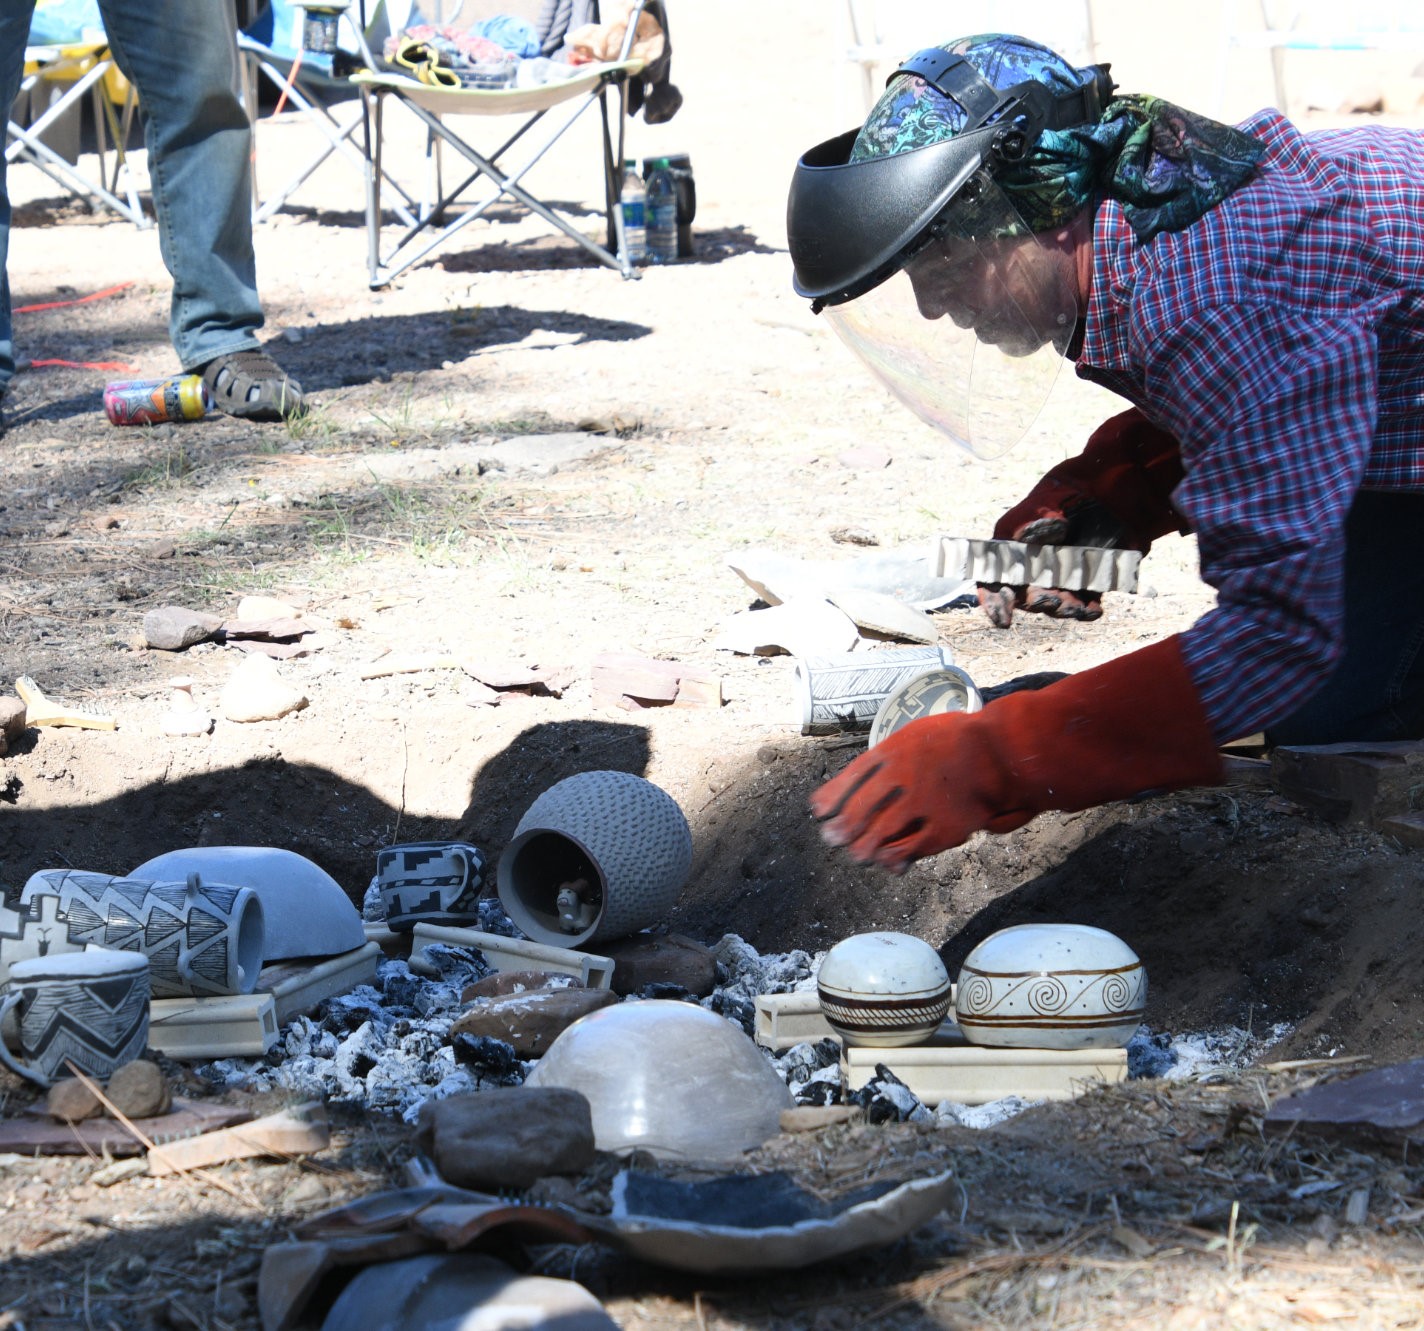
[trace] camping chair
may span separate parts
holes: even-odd
[[[82,41],[30,45],[26,48],[22,81],[15,105],[34,104],[47,94],[50,105],[23,127],[14,119],[7,120],[6,162],[33,164],[54,182],[92,208],[96,203],[109,208],[141,228],[151,227],[152,220],[143,209],[127,156],[127,145],[137,109],[136,92],[120,72],[104,40],[92,37],[95,29],[101,30],[96,7],[92,24],[85,27]],[[86,95],[92,102],[99,170],[99,180],[92,179],[46,141],[44,136],[67,116],[81,114]],[[32,36],[45,33],[32,27]],[[114,149],[111,169],[109,149]]]
[[[1342,53],[1419,51],[1424,48],[1424,19],[1415,0],[1359,0],[1351,7],[1321,0],[1256,0],[1254,20],[1242,17],[1242,0],[1222,0],[1222,31],[1216,104],[1219,113],[1223,107],[1231,57],[1235,50],[1267,50],[1270,55],[1276,109],[1287,115],[1286,52]]]
[[[268,220],[330,157],[340,157],[363,176],[368,164],[361,135],[364,125],[359,91],[348,76],[353,69],[370,64],[372,48],[379,50],[392,29],[402,27],[410,10],[410,0],[375,0],[371,6],[347,7],[338,19],[338,50],[334,55],[303,50],[302,32],[305,6],[298,0],[271,0],[248,27],[238,32],[243,101],[248,110],[256,145],[260,95],[263,80],[276,91],[277,109],[267,122],[300,121],[315,129],[320,143],[315,155],[263,202],[259,192],[256,150],[253,155],[254,223]],[[392,206],[397,218],[406,225],[415,224],[416,201],[389,175],[386,180],[399,197]]]
[[[361,90],[367,125],[367,218],[370,286],[375,289],[386,285],[486,213],[503,197],[519,204],[578,243],[597,260],[630,278],[636,275],[625,242],[619,199],[624,136],[631,80],[643,72],[645,61],[631,54],[638,20],[653,0],[635,0],[616,60],[573,67],[571,76],[532,86],[435,86],[410,71],[381,61],[382,68],[352,75]],[[584,233],[558,206],[537,197],[523,180],[528,172],[595,103],[600,109],[607,243],[602,245]],[[388,101],[401,106],[419,121],[426,133],[427,188],[420,212],[387,248],[380,188],[384,178],[385,110]],[[488,123],[490,118],[517,119],[515,126],[495,149],[482,153],[449,124],[469,117]],[[440,177],[440,151],[443,145],[473,167],[457,185],[447,189]],[[472,186],[486,191],[478,201],[456,212],[455,205]],[[563,33],[540,33],[542,51],[558,47]],[[519,144],[518,160],[509,164],[505,156]],[[444,71],[425,71],[423,77],[444,77]],[[545,3],[545,17],[561,7]],[[563,6],[563,20],[567,24],[569,7]],[[596,17],[596,4],[587,7]]]

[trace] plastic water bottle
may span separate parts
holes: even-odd
[[[677,256],[677,201],[676,184],[666,157],[655,160],[647,181],[646,192],[647,245],[650,261],[656,264],[675,263]]]
[[[625,160],[624,165],[624,175],[620,196],[625,244],[629,261],[634,264],[647,263],[648,256],[645,214],[645,192],[644,185],[633,160]]]

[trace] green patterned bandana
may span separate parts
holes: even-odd
[[[1026,160],[994,176],[1032,230],[1042,233],[1064,224],[1102,195],[1118,201],[1139,240],[1188,227],[1250,178],[1265,148],[1258,140],[1234,128],[1150,96],[1130,95],[1113,99],[1097,124],[1043,132]],[[851,162],[908,152],[951,138],[966,126],[965,110],[917,76],[905,74],[893,79],[867,118],[854,143]],[[1068,92],[1092,80],[1044,46],[1020,37],[992,34],[961,39],[942,48],[966,56],[986,80],[1001,91],[1032,78],[1056,92]]]

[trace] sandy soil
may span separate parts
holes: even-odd
[[[626,283],[527,220],[503,213],[385,291],[366,289],[358,178],[330,166],[257,236],[269,336],[317,405],[302,424],[254,426],[221,418],[142,431],[109,427],[99,405],[104,372],[38,367],[15,380],[0,461],[0,683],[28,673],[52,694],[112,711],[118,731],[33,730],[0,761],[0,882],[13,891],[35,870],[64,865],[120,873],[164,849],[193,844],[275,844],[310,855],[358,898],[382,844],[457,835],[496,855],[534,796],[571,771],[613,767],[645,774],[679,800],[694,830],[695,868],[670,924],[707,942],[734,931],[760,949],[820,948],[857,929],[902,928],[932,940],[952,967],[989,930],[1026,919],[1072,919],[1120,932],[1148,964],[1154,1030],[1291,1027],[1269,1058],[1412,1056],[1424,1035],[1416,855],[1373,833],[1325,824],[1265,788],[1204,791],[1039,821],[1010,837],[979,838],[894,880],[857,869],[819,844],[805,795],[860,744],[799,734],[787,658],[737,658],[712,647],[724,620],[754,600],[724,558],[754,545],[815,559],[853,559],[848,527],[889,548],[989,530],[995,518],[1118,404],[1066,375],[1031,437],[993,467],[971,462],[886,398],[791,292],[780,212],[796,152],[855,119],[856,82],[837,62],[831,7],[802,0],[756,19],[768,47],[797,53],[793,94],[771,114],[768,87],[717,58],[724,22],[752,15],[679,14],[674,72],[688,105],[666,128],[632,127],[634,152],[690,150],[699,188],[697,259]],[[576,1263],[626,1327],[1099,1325],[1110,1315],[1188,1326],[1419,1325],[1419,1173],[1386,1149],[1279,1161],[1251,1117],[1290,1077],[1266,1075],[1189,1095],[1145,1083],[941,1146],[966,1174],[966,1209],[910,1243],[845,1268],[832,1292],[817,1278],[711,1290],[583,1253]],[[359,1120],[329,1166],[247,1165],[223,1171],[250,1199],[135,1179],[100,1190],[88,1161],[11,1163],[0,1189],[0,1242],[25,1294],[0,1326],[250,1326],[257,1247],[295,1218],[388,1178],[406,1147],[399,1128]],[[88,215],[19,169],[10,281],[21,307],[132,285],[90,303],[17,315],[20,351],[36,360],[121,361],[143,376],[175,369],[166,337],[167,286],[153,234]],[[174,740],[157,729],[173,675],[189,675],[210,707],[239,658],[232,647],[200,646],[177,656],[143,648],[143,612],[168,603],[228,613],[250,592],[281,596],[322,627],[282,670],[311,703],[284,719]],[[1111,596],[1106,619],[1088,627],[1024,618],[1000,632],[967,609],[937,616],[940,637],[979,684],[1090,665],[1181,628],[1208,604],[1188,540],[1154,550],[1137,597]],[[717,671],[727,699],[721,709],[624,712],[592,700],[589,662],[607,650],[629,650]],[[468,703],[466,676],[450,670],[362,679],[382,655],[415,651],[573,670],[560,698],[506,693],[497,708]],[[1209,81],[1210,37],[1188,32],[1196,80],[1104,4],[1097,39],[1123,82],[1181,97]],[[562,431],[586,435],[587,455],[547,475],[492,466],[501,442]],[[596,200],[597,175],[562,153],[547,165],[555,197]],[[264,181],[299,153],[298,130],[263,125],[258,160]],[[1257,1246],[1222,1251],[1232,1199]],[[1341,1229],[1347,1195],[1372,1188],[1367,1223]],[[1192,1150],[1230,1101],[1243,1107],[1203,1153]],[[1291,1188],[1323,1176],[1341,1186],[1292,1198]],[[1254,105],[1260,74],[1230,92]],[[1163,1158],[1123,1154],[1150,1139]],[[9,1108],[28,1098],[5,1080]]]

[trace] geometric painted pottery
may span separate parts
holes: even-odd
[[[901,683],[880,704],[872,723],[869,743],[872,747],[914,719],[950,712],[977,713],[983,706],[982,696],[970,676],[959,667],[947,665],[925,671]]]
[[[581,1017],[557,1036],[526,1079],[525,1085],[566,1087],[581,1092],[590,1103],[596,1148],[606,1152],[646,1150],[659,1159],[722,1161],[757,1147],[779,1132],[780,1112],[793,1106],[791,1095],[766,1056],[736,1024],[692,1003],[654,999],[617,1004]]]
[[[950,1008],[952,988],[946,968],[934,948],[919,937],[897,932],[873,932],[851,936],[829,949],[817,975],[817,991],[824,1016],[834,1031],[850,1045],[899,1046],[918,1044],[935,1034]]]
[[[9,968],[18,962],[37,957],[75,953],[94,949],[95,945],[69,939],[58,896],[51,895],[34,895],[14,910],[0,904],[0,988],[8,981]]]
[[[363,946],[365,939],[359,912],[339,883],[313,861],[288,849],[260,846],[209,846],[173,850],[160,854],[129,872],[128,878],[183,883],[191,873],[199,873],[203,881],[252,888],[261,902],[264,920],[263,961],[273,961],[301,957],[338,955]]]
[[[966,1039],[978,1045],[1024,1048],[1073,1049],[1126,1047],[1144,1017],[1147,975],[1138,957],[1120,938],[1102,929],[1077,924],[1027,924],[1007,928],[990,935],[969,953],[959,974],[955,1017]]]
[[[21,1061],[17,1061],[0,1040],[0,1057],[12,1070],[43,1087],[68,1074],[65,1064],[70,1059],[87,1074],[105,1081],[119,1067],[141,1056],[147,1041],[150,996],[147,958],[132,953],[97,950],[17,961],[11,968],[9,991],[0,1006],[0,1014],[17,1005]]]
[[[497,863],[498,899],[521,931],[536,942],[567,948],[629,935],[666,919],[677,899],[691,865],[692,839],[685,815],[671,796],[648,780],[625,771],[586,771],[561,780],[542,793],[527,810]]]
[[[223,995],[253,992],[261,970],[264,933],[262,903],[251,889],[222,884],[204,884],[195,872],[184,882],[146,881],[84,871],[52,870],[33,874],[22,891],[22,904],[34,896],[58,895],[69,942],[95,943],[105,948],[142,953],[148,956],[152,997]]]
[[[429,841],[385,847],[376,853],[376,878],[389,929],[398,932],[410,931],[416,923],[464,925],[479,919],[478,901],[484,886],[485,859],[479,849],[466,843]]]

